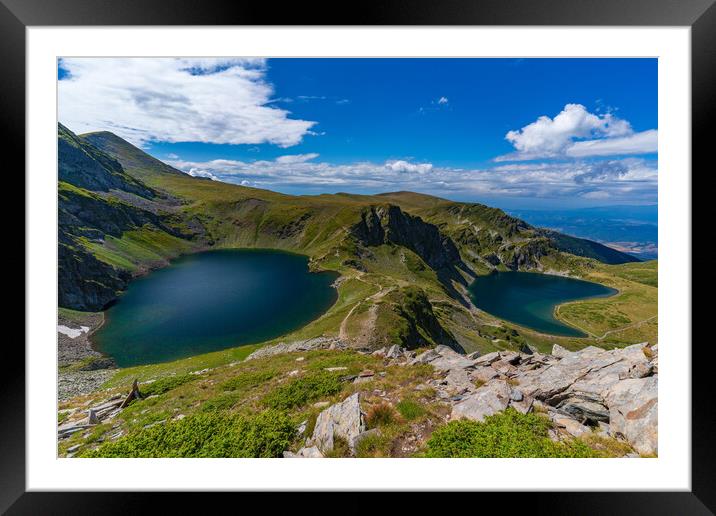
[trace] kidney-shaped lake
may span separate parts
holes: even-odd
[[[338,274],[330,272],[312,273],[308,271],[308,259],[304,256],[269,250],[218,250],[189,255],[178,259],[169,266],[133,281],[115,304],[106,311],[105,323],[92,337],[98,349],[113,357],[120,367],[166,361],[241,345],[265,341],[299,328],[323,314],[337,299],[336,289],[331,286]]]
[[[491,314],[506,320],[532,329],[544,333],[561,336],[584,337],[585,333],[556,319],[554,315],[555,306],[566,302],[590,298],[610,296],[616,294],[617,290],[591,282],[553,275],[522,272],[496,272],[489,275],[478,277],[469,287],[470,296],[477,307]]]

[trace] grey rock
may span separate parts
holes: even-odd
[[[463,369],[473,367],[474,361],[469,359],[446,346],[440,346],[435,347],[435,352],[439,354],[439,356],[430,362],[432,366],[439,370],[448,371],[455,369]]]
[[[499,352],[492,352],[478,358],[473,361],[475,365],[489,365],[501,359]]]
[[[588,421],[596,423],[600,421],[605,422],[609,422],[609,409],[599,402],[584,396],[571,396],[558,404],[557,408],[563,412],[567,413],[572,417],[581,421]]]
[[[293,453],[289,451],[283,451],[283,458],[323,458],[323,455],[318,448],[314,446],[301,448],[297,453]]]
[[[410,365],[412,365],[428,363],[437,358],[441,355],[435,351],[431,349],[417,356],[410,361]]]
[[[474,381],[478,381],[482,383],[486,383],[492,379],[498,377],[499,373],[489,366],[484,367],[478,367],[474,370],[470,372],[470,378]]]
[[[403,352],[402,348],[398,345],[392,345],[385,354],[385,357],[391,359],[395,359],[400,358],[403,356]]]
[[[471,380],[467,372],[463,369],[454,369],[449,371],[449,372],[445,379],[449,388],[454,392],[458,394],[468,391],[472,391],[476,389],[475,385]]]
[[[552,419],[557,427],[562,429],[571,435],[575,437],[579,437],[583,435],[588,434],[592,431],[590,428],[569,417],[563,416],[557,416]]]
[[[558,344],[554,343],[553,346],[551,354],[552,355],[556,357],[563,358],[570,355],[571,353],[572,352],[568,350]]]
[[[358,435],[365,430],[365,426],[360,408],[359,399],[359,394],[355,393],[347,398],[342,402],[335,404],[321,412],[318,416],[310,443],[315,446],[324,453],[333,449],[334,441],[334,436],[342,436],[349,444],[353,442]]]
[[[524,395],[521,391],[517,389],[513,389],[510,394],[510,400],[518,402],[523,400],[524,399]]]
[[[612,387],[607,395],[607,401],[610,411],[610,431],[612,435],[624,437],[636,451],[642,454],[658,454],[658,381],[656,376],[637,379],[627,379],[619,382]]]
[[[510,406],[522,414],[526,414],[530,412],[533,408],[534,398],[526,396],[522,396],[524,397],[518,401],[514,400],[510,400],[509,406]]]
[[[456,419],[465,418],[478,421],[483,421],[485,417],[490,416],[507,408],[510,398],[510,386],[504,380],[493,380],[493,381],[479,388],[473,393],[457,404],[452,407],[451,419]]]

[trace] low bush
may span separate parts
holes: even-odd
[[[83,456],[90,457],[258,457],[263,458],[278,457],[287,449],[295,434],[295,424],[287,415],[277,411],[269,410],[254,416],[239,416],[223,412],[193,415],[178,421],[173,421],[137,431],[113,442],[107,442],[94,451],[88,452]]]
[[[596,453],[584,443],[576,440],[568,443],[557,443],[548,438],[548,432],[552,424],[547,418],[538,414],[522,414],[510,408],[505,411],[486,418],[483,422],[464,420],[452,421],[434,431],[427,443],[426,457],[458,458],[462,457],[495,458],[526,457],[596,457]]]
[[[278,373],[273,370],[265,370],[263,371],[251,371],[243,372],[223,383],[221,386],[225,391],[244,390],[248,390],[272,379]]]
[[[342,387],[339,377],[339,375],[325,372],[312,373],[300,378],[298,378],[278,387],[266,395],[263,399],[264,405],[271,408],[284,410],[302,406],[309,402],[333,395],[341,391]]]

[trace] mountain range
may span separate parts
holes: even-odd
[[[476,276],[495,270],[541,271],[568,274],[606,264],[638,262],[637,258],[593,241],[533,226],[498,209],[479,204],[456,202],[428,195],[406,192],[363,195],[344,193],[309,196],[294,196],[190,176],[158,160],[109,131],[76,135],[60,123],[58,127],[59,195],[59,307],[96,312],[110,305],[134,277],[163,266],[181,254],[221,248],[242,247],[283,249],[309,256],[311,270],[335,270],[342,276],[337,285],[341,299],[365,299],[348,324],[341,324],[340,334],[359,343],[445,343],[455,347],[478,336],[488,338],[483,321],[475,321],[466,288]]]

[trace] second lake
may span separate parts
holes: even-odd
[[[555,306],[566,302],[597,297],[606,297],[616,294],[617,290],[596,283],[553,275],[523,272],[495,272],[489,275],[478,277],[469,287],[470,296],[476,306],[486,312],[503,319],[543,333],[561,336],[578,337],[586,337],[585,333],[556,319],[554,315]]]

